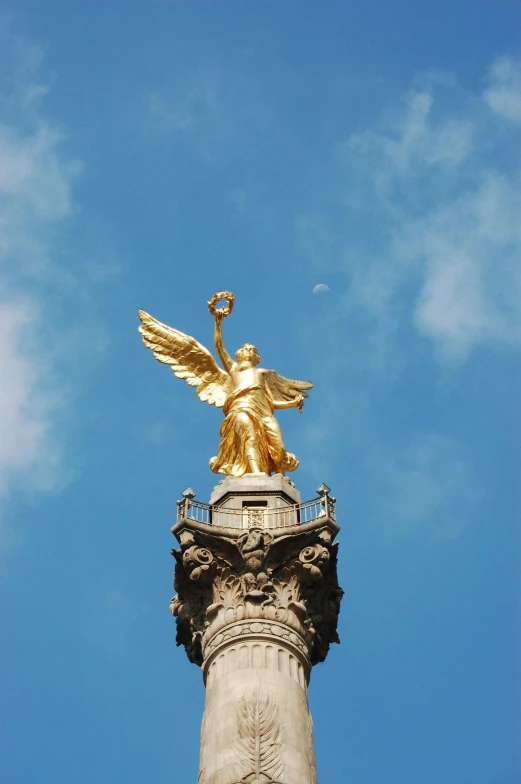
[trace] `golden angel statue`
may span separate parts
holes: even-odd
[[[221,369],[210,352],[195,339],[158,321],[142,310],[138,314],[142,323],[139,327],[145,346],[151,349],[157,360],[170,366],[177,377],[185,379],[190,386],[195,386],[198,397],[212,405],[223,408],[225,417],[221,427],[218,454],[210,460],[210,467],[214,472],[239,477],[248,473],[284,473],[296,469],[299,463],[294,454],[286,451],[279,425],[273,414],[274,410],[298,407],[301,414],[306,393],[313,385],[308,382],[287,379],[273,371],[259,368],[260,357],[256,348],[249,344],[242,345],[235,354],[235,362],[225,349],[222,334],[222,320],[232,312],[234,298],[230,292],[218,292],[208,303],[209,311],[215,318],[214,339],[215,347],[225,369]],[[216,309],[215,304],[224,298],[228,306]]]

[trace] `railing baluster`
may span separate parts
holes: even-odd
[[[312,500],[282,508],[264,508],[261,521],[260,514],[248,513],[248,522],[263,524],[265,528],[272,529],[289,527],[296,524],[304,524],[309,523],[327,515],[333,520],[336,520],[336,505],[334,497],[329,496],[325,498],[321,497]],[[212,511],[220,522],[220,527],[233,529],[242,528],[244,511],[240,510],[225,509],[221,507],[212,507],[208,504],[186,498],[177,502],[177,522],[187,518],[206,525],[211,525]]]

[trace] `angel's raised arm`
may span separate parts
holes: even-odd
[[[222,334],[222,326],[223,316],[218,310],[215,314],[214,342],[216,350],[221,360],[226,371],[229,373],[234,365],[233,360],[226,350],[224,346]]]

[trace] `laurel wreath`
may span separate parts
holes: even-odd
[[[230,315],[233,309],[234,303],[234,296],[230,291],[216,292],[208,303],[208,308],[211,315],[222,314],[223,318]],[[215,304],[223,299],[227,301],[227,306],[216,309]]]

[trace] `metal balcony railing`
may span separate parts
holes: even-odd
[[[195,501],[193,497],[187,496],[177,502],[177,521],[192,520],[205,525],[215,525],[221,528],[238,529],[246,529],[254,527],[269,529],[283,528],[313,522],[326,517],[336,522],[336,499],[325,493],[314,499],[298,504],[290,505],[279,508],[254,506],[246,506],[241,509],[231,509]]]

